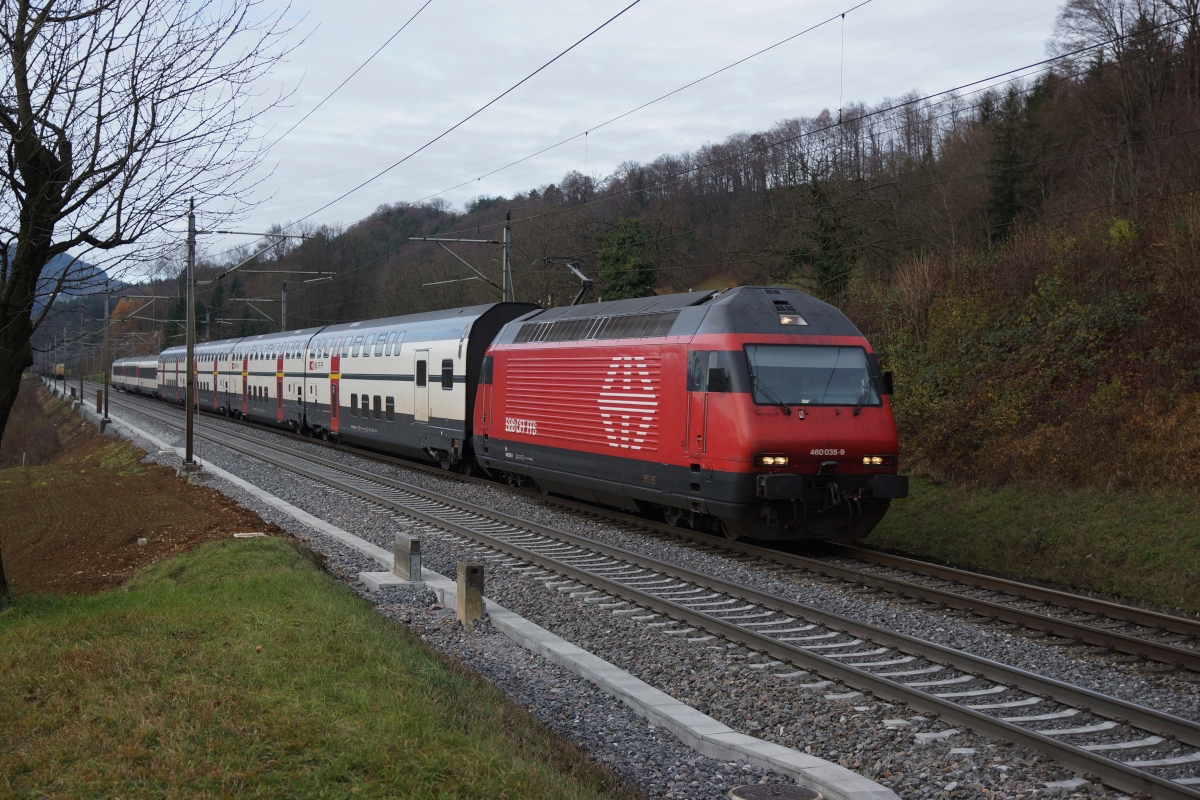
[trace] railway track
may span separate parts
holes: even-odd
[[[525,489],[507,487],[512,491],[577,513],[606,519],[704,547],[737,553],[747,558],[853,584],[860,594],[878,594],[901,603],[929,603],[961,616],[1060,646],[1092,648],[1092,653],[1132,661],[1149,661],[1200,676],[1200,620],[1192,619],[889,554],[849,545],[832,546],[838,558],[817,558],[766,545],[730,541],[705,533],[667,524],[628,513]],[[308,437],[212,414],[215,418],[422,471],[442,477],[493,486],[502,485],[489,480],[447,472],[436,466]],[[130,398],[114,395],[120,401],[129,400],[164,407],[146,398]]]
[[[1077,772],[1093,775],[1114,788],[1165,798],[1200,798],[1200,778],[1179,775],[1200,766],[1200,724],[986,659],[828,612],[533,522],[493,511],[413,485],[229,431],[204,431],[198,437],[417,520],[429,530],[487,547],[511,558],[510,566],[560,590],[573,592],[602,612],[664,618],[662,634],[699,640],[717,635],[800,669],[778,676],[811,687],[826,685],[821,681],[803,683],[813,674],[976,731],[1044,753]],[[181,427],[179,416],[130,404],[129,409],[169,426]]]

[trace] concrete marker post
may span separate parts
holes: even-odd
[[[483,619],[484,614],[483,602],[484,582],[484,564],[477,562],[465,562],[459,561],[457,567],[456,618],[464,627],[475,621]]]
[[[399,577],[409,581],[421,582],[421,555],[420,542],[419,538],[396,532],[393,547],[393,573]]]

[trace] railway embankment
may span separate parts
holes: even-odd
[[[915,479],[910,483],[910,498],[894,503],[882,523],[867,538],[868,545],[1110,596],[1200,612],[1200,494],[1189,488],[1127,489],[1111,492],[1096,488],[1054,490],[1043,485],[1011,485],[997,488],[956,486]]]
[[[0,667],[8,690],[0,694],[0,781],[4,794],[137,796],[176,793],[199,797],[249,793],[282,796],[433,796],[448,790],[470,796],[571,797],[632,797],[635,793],[566,738],[557,736],[486,681],[437,653],[374,611],[322,569],[318,557],[279,528],[211,488],[188,485],[129,443],[90,434],[36,466],[0,470],[0,534],[14,597],[0,608]],[[61,416],[62,403],[47,396],[28,408]],[[233,533],[267,533],[268,537],[233,538]]]
[[[1191,195],[1145,207],[1136,221],[1100,214],[1067,227],[1023,225],[985,251],[916,255],[897,266],[885,287],[864,279],[842,306],[871,340],[885,368],[895,371],[901,470],[913,476],[910,499],[895,503],[869,541],[903,551],[1098,592],[1200,610],[1200,329],[1194,323],[1200,288],[1200,207]]]

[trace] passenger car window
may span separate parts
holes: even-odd
[[[384,354],[389,356],[394,354],[394,345],[397,336],[397,332],[392,332],[388,337],[387,343],[387,347]]]
[[[386,420],[390,422],[394,422],[395,410],[395,405],[394,398],[389,396],[385,400],[385,410]]]
[[[427,362],[422,359],[417,361],[416,368],[416,387],[425,387],[427,384]]]
[[[384,355],[384,350],[387,339],[387,334],[380,334],[376,341],[374,355],[378,357]]]
[[[442,366],[441,385],[444,390],[453,390],[454,366],[453,359],[442,359]]]
[[[365,418],[369,416],[370,408],[370,399],[368,395],[364,394],[362,397],[361,415]]]
[[[352,416],[358,416],[358,396],[356,393],[352,393],[350,397],[350,412]]]
[[[380,419],[381,415],[381,396],[375,395],[373,398],[373,415],[375,419]]]

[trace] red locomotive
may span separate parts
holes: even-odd
[[[508,323],[487,351],[474,410],[473,441],[476,459],[483,468],[514,483],[634,511],[661,513],[669,523],[682,522],[729,536],[765,539],[863,537],[880,521],[891,499],[907,496],[907,477],[897,475],[897,433],[890,403],[891,376],[882,372],[867,340],[839,310],[799,291],[785,288],[741,287],[722,293],[691,293],[539,310]]]

